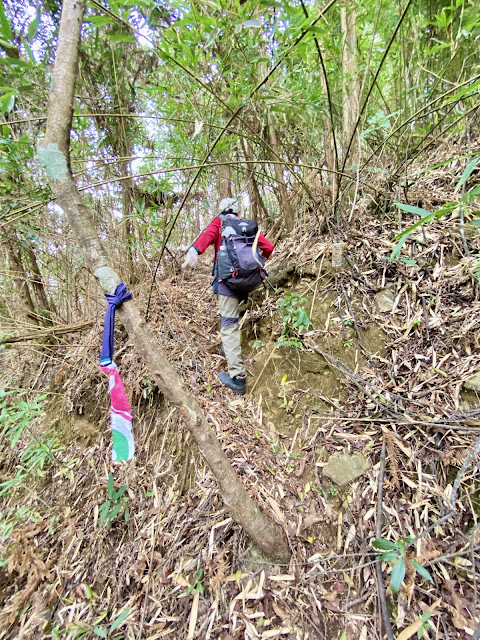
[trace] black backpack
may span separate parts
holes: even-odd
[[[241,293],[249,293],[262,284],[266,274],[264,269],[265,259],[258,250],[258,237],[260,233],[256,221],[249,219],[241,219],[232,214],[220,214],[221,224],[221,244],[217,254],[217,274],[218,282],[224,282],[233,291]]]

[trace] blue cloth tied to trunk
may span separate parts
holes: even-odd
[[[109,389],[111,401],[111,421],[113,441],[112,452],[112,461],[127,461],[133,458],[135,450],[132,428],[132,422],[131,407],[119,373],[113,359],[113,340],[115,309],[124,302],[132,298],[132,294],[128,292],[125,283],[120,283],[116,288],[113,295],[105,294],[108,304],[105,317],[101,356],[100,357],[100,369],[109,376]]]
[[[100,359],[100,365],[105,366],[112,363],[113,355],[113,339],[115,312],[116,308],[132,298],[132,294],[127,289],[126,285],[122,282],[116,286],[114,294],[105,294],[108,304],[105,317],[104,325],[104,329]]]

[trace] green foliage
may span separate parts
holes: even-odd
[[[282,329],[280,337],[276,341],[277,346],[290,346],[301,347],[300,333],[308,330],[312,323],[309,312],[301,305],[306,303],[307,299],[294,292],[285,292],[279,304],[279,312],[282,317]]]
[[[0,390],[0,421],[2,425],[2,433],[7,439],[11,448],[15,447],[26,429],[31,428],[45,412],[43,406],[47,395],[36,396],[32,401],[19,400],[16,404],[10,404],[10,400],[14,393],[20,396],[26,395],[26,392],[17,392]]]
[[[0,512],[0,541],[6,541],[18,524],[28,521],[36,522],[42,516],[31,506],[24,506],[18,503],[16,491],[28,488],[32,481],[44,475],[51,464],[58,461],[54,454],[65,448],[59,444],[58,439],[51,430],[41,433],[41,427],[45,414],[44,407],[47,395],[39,395],[32,399],[26,399],[27,391],[6,391],[2,389],[0,393],[0,413],[3,478],[5,478],[0,484],[0,498],[5,499],[5,505]],[[0,566],[8,563],[8,558],[0,559]],[[51,519],[51,528],[56,523]],[[9,468],[14,470],[9,473]]]
[[[473,203],[480,194],[480,185],[474,185],[467,190],[465,188],[468,180],[480,161],[480,156],[473,158],[466,166],[455,188],[454,192],[462,191],[462,195],[458,202],[450,202],[445,204],[434,212],[430,212],[422,208],[397,202],[396,205],[401,210],[418,215],[420,219],[397,235],[394,239],[397,243],[392,251],[390,258],[393,260],[398,258],[402,247],[412,232],[416,229],[434,220],[439,220],[443,217],[459,210],[469,213],[476,216],[472,223],[475,226],[480,226],[480,216],[478,211],[469,211]]]
[[[14,476],[0,483],[0,496],[8,493],[15,487],[20,485],[30,476],[43,476],[47,467],[55,460],[55,452],[65,448],[51,430],[44,433],[34,433],[44,416],[44,406],[47,395],[40,395],[30,400],[21,399],[14,403],[12,401],[12,396],[25,396],[26,392],[10,391],[0,390],[0,422],[2,426],[1,432],[3,440],[14,452],[16,459],[16,472]]]
[[[274,452],[278,454],[281,450],[281,445],[279,440],[278,437],[271,439],[270,443]]]
[[[317,21],[320,7],[313,3],[278,2],[230,3],[227,12],[221,2],[191,3],[175,0],[163,5],[155,0],[110,0],[88,5],[82,36],[78,91],[75,99],[72,144],[72,167],[82,187],[105,180],[113,182],[109,187],[86,192],[102,234],[108,237],[121,261],[127,251],[151,259],[171,230],[180,195],[186,192],[193,173],[189,166],[204,165],[171,238],[171,244],[193,238],[211,216],[219,196],[216,187],[219,161],[229,158],[232,186],[240,188],[247,176],[241,143],[247,141],[258,163],[253,172],[266,212],[278,212],[273,166],[259,164],[273,159],[265,143],[269,119],[277,132],[282,160],[315,165],[324,154],[325,114],[333,121],[338,147],[343,137],[342,91],[351,79],[342,70],[343,41],[339,5],[333,5],[324,19]],[[445,7],[413,2],[377,77],[376,72],[399,18],[399,7],[393,3],[382,4],[380,22],[371,18],[378,14],[379,3],[371,0],[364,5],[354,4],[359,47],[356,54],[363,99],[374,76],[376,81],[360,120],[360,143],[406,158],[422,138],[467,112],[477,99],[479,54],[480,17],[472,0],[456,1]],[[0,159],[0,188],[7,196],[0,204],[0,215],[22,209],[14,226],[38,224],[41,254],[48,257],[50,290],[71,296],[77,280],[80,307],[82,303],[83,276],[71,249],[50,246],[52,234],[59,242],[55,216],[40,205],[49,199],[49,191],[30,154],[42,132],[47,101],[53,49],[57,41],[59,3],[0,2],[0,107],[15,124],[1,126]],[[298,337],[282,334],[280,344],[300,346]],[[316,43],[322,51],[329,96],[326,91]],[[141,174],[132,193],[130,181],[116,182],[132,174]],[[39,200],[42,216],[31,215],[29,207]],[[219,134],[237,108],[239,114],[219,139]],[[287,185],[293,181],[284,167]]]
[[[90,634],[90,629],[86,626],[80,623],[73,622],[75,623],[65,625],[67,626],[63,629],[59,626],[52,627],[50,631],[52,637],[56,640],[60,640],[64,638],[70,640],[83,640]]]
[[[201,580],[202,582],[203,574],[203,570],[201,569],[197,571],[196,577],[194,583],[188,587],[187,592],[187,594],[189,594],[194,590],[198,591],[200,594],[204,594],[204,590]]]
[[[280,462],[282,466],[287,473],[291,473],[295,470],[295,466],[292,462],[301,455],[295,452],[290,451],[288,447],[277,437],[270,439],[269,442],[275,454],[279,454],[280,458]],[[267,465],[265,465],[268,471],[274,476],[277,475],[275,471]],[[297,441],[301,448],[301,437]]]
[[[396,542],[383,538],[376,538],[372,543],[376,550],[381,551],[380,559],[385,562],[390,562],[393,566],[390,579],[390,585],[393,593],[397,593],[400,589],[402,583],[405,577],[407,563],[411,564],[422,578],[428,581],[433,582],[432,578],[429,572],[421,565],[417,561],[407,558],[406,550],[413,542],[412,538],[409,536]]]
[[[3,542],[9,538],[14,528],[19,524],[28,521],[36,522],[42,516],[30,506],[20,505],[22,506],[15,505],[15,508],[8,510],[4,510],[0,511],[0,540]],[[0,559],[0,565],[8,563],[8,560],[4,561]]]
[[[3,0],[0,3],[0,34],[6,41],[10,41],[12,37],[12,30],[9,21],[6,16],[3,4]]]
[[[391,126],[389,121],[398,115],[398,111],[386,115],[382,109],[374,112],[368,119],[362,133],[362,137],[370,141],[373,139],[377,144],[390,133]]]
[[[456,186],[454,191],[455,193],[465,186],[468,179],[480,161],[480,156],[472,159],[466,166]]]
[[[125,637],[123,633],[112,635],[123,623],[130,613],[132,608],[128,608],[118,615],[117,617],[108,629],[108,632],[104,627],[96,625],[93,629],[93,633],[98,637],[110,640],[114,638],[118,640]]]
[[[284,409],[286,413],[288,413],[293,410],[292,409],[293,404],[292,401],[287,401],[286,390],[287,376],[286,374],[282,377],[281,381],[281,385],[283,397],[283,403],[280,404],[280,408]]]
[[[213,214],[217,200],[218,163],[226,158],[239,164],[231,166],[232,188],[239,190],[252,171],[267,211],[277,211],[273,166],[260,163],[273,159],[267,146],[269,119],[278,133],[281,159],[296,163],[306,180],[309,172],[301,163],[322,166],[325,155],[325,113],[333,122],[339,143],[345,139],[342,120],[343,89],[355,86],[341,68],[343,45],[338,2],[325,18],[313,25],[321,4],[266,0],[230,3],[141,0],[108,0],[87,4],[72,129],[72,165],[80,187],[107,179],[111,185],[84,191],[100,236],[112,242],[111,252],[123,269],[125,248],[138,252],[137,270],[148,264],[172,228],[179,195],[187,194],[194,171],[187,166],[205,164],[172,237],[172,244],[196,233]],[[379,75],[375,75],[403,8],[397,3],[368,2],[346,6],[355,10],[359,43],[358,76],[364,90],[361,103],[374,76],[375,85],[361,118],[359,142],[363,151],[371,144],[383,151],[371,165],[383,172],[371,183],[381,192],[403,175],[408,186],[412,178],[407,172],[390,170],[396,158],[413,159],[424,138],[441,133],[478,101],[478,81],[480,20],[474,0],[454,0],[450,3],[412,3],[404,23],[393,43]],[[6,215],[4,230],[14,229],[14,239],[24,251],[23,241],[33,232],[52,293],[65,301],[58,315],[68,323],[73,315],[91,311],[92,289],[85,268],[64,228],[65,220],[56,207],[43,207],[50,195],[33,161],[33,149],[44,129],[46,109],[52,64],[52,47],[57,41],[59,2],[29,3],[24,0],[0,0],[0,112],[4,113],[0,144],[0,214]],[[8,465],[3,465],[0,492],[12,494],[34,474],[42,474],[54,460],[57,443],[53,434],[37,435],[42,417],[41,407],[10,406],[1,416],[3,455],[11,455],[15,468],[8,476]],[[433,212],[402,205],[405,212],[419,217],[415,225],[396,238],[393,259],[400,259],[402,246],[415,228],[462,208],[469,219],[477,214],[469,210],[478,192],[471,182],[478,164],[478,153],[467,164],[455,191],[462,200]],[[276,344],[302,347],[302,333],[312,328],[305,298],[286,293],[280,305],[281,333]],[[110,474],[105,502],[100,507],[100,524],[108,528],[128,513],[126,486],[116,491]],[[392,580],[399,589],[408,561],[400,541],[385,551],[383,559],[393,563]],[[94,633],[102,638],[119,631],[121,614],[111,626],[96,620]],[[248,143],[257,163],[246,165],[242,156],[242,142]],[[281,382],[284,411],[291,411],[285,376]],[[291,455],[277,442],[273,445],[291,470]],[[7,536],[15,520],[12,513],[0,518]],[[217,142],[217,137],[237,107],[240,113]],[[288,164],[282,170],[288,190],[294,183]],[[359,175],[359,189],[370,182],[368,168]],[[118,183],[119,178],[162,171],[170,173],[137,177]],[[78,630],[78,637],[92,635],[92,626]],[[198,574],[192,588],[200,591],[203,576]],[[2,277],[3,291],[10,293],[10,282]],[[37,200],[41,203],[32,216],[29,207]],[[19,509],[18,518],[36,517]],[[146,396],[152,385],[146,380],[143,391]],[[262,79],[280,63],[266,83]],[[324,57],[320,65],[316,40]],[[312,203],[305,194],[306,206],[312,211]],[[318,214],[328,216],[329,204]]]
[[[124,485],[116,491],[114,489],[114,482],[113,475],[111,472],[108,477],[107,488],[107,499],[99,508],[99,526],[102,526],[105,522],[107,530],[111,528],[112,523],[124,508],[123,514],[126,523],[129,519],[129,509],[127,505],[128,501],[128,495],[124,495],[128,490],[128,485]]]
[[[422,621],[422,626],[418,629],[417,634],[417,636],[418,640],[420,640],[423,636],[425,632],[426,631],[430,628],[434,628],[430,622],[429,621],[432,614],[432,611],[428,611],[426,612],[420,616],[420,620]]]
[[[480,284],[480,254],[478,254],[475,256],[477,260],[477,264],[476,264],[474,273],[478,284]]]

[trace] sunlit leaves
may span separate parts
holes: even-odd
[[[449,7],[444,7],[439,14],[435,15],[435,20],[430,23],[434,26],[445,29],[450,26],[454,18],[455,7],[451,6]]]
[[[97,27],[99,27],[107,25],[111,25],[115,21],[112,17],[104,15],[88,15],[85,21]]]
[[[30,24],[28,28],[27,36],[28,42],[32,42],[36,36],[40,25],[41,15],[41,7],[39,6],[36,11],[35,15]]]
[[[12,111],[15,103],[15,93],[6,91],[7,92],[0,96],[0,112],[7,112]]]
[[[411,562],[415,569],[419,574],[421,577],[428,581],[433,582],[432,576],[430,574],[425,568],[416,561],[415,560],[411,560]]]
[[[114,42],[125,43],[131,43],[136,44],[136,40],[134,36],[122,33],[107,33],[106,38]]]
[[[393,541],[383,538],[378,538],[373,541],[372,545],[377,549],[381,551],[391,551],[397,549],[397,544]]]
[[[3,3],[3,0],[0,0],[0,34],[5,40],[10,41],[12,37],[12,30],[9,22],[5,14]]]
[[[373,547],[380,552],[379,559],[383,562],[392,564],[392,569],[390,577],[390,585],[393,593],[398,593],[406,574],[407,563],[411,564],[419,575],[424,579],[433,582],[432,578],[429,572],[419,562],[408,557],[407,551],[408,547],[413,544],[413,540],[409,535],[405,539],[401,539],[394,541],[384,538],[376,538],[372,543]]]
[[[393,592],[398,592],[405,576],[406,570],[405,561],[403,557],[398,558],[393,567],[391,577],[390,585]]]
[[[466,166],[455,188],[455,192],[458,192],[466,183],[471,174],[474,170],[480,161],[480,156],[472,159]]]
[[[404,211],[416,214],[423,218],[430,215],[430,212],[422,208],[416,206],[404,204],[402,203],[396,203],[396,206],[400,209]]]

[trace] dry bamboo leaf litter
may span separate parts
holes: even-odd
[[[436,637],[465,639],[479,622],[476,590],[478,554],[478,459],[472,461],[461,480],[455,513],[449,513],[449,500],[456,475],[475,444],[480,428],[478,403],[463,391],[463,382],[479,371],[477,328],[480,314],[474,259],[459,255],[454,241],[458,226],[454,219],[436,223],[411,237],[401,253],[407,262],[388,261],[393,245],[379,238],[379,230],[391,223],[368,213],[368,199],[363,201],[362,227],[353,227],[345,250],[355,268],[347,264],[339,276],[345,292],[340,293],[328,271],[332,243],[308,233],[284,242],[274,259],[292,265],[284,285],[287,289],[299,276],[316,301],[331,289],[337,305],[323,322],[322,331],[341,333],[338,318],[357,323],[362,334],[373,324],[381,326],[386,338],[386,350],[341,371],[346,399],[336,400],[330,413],[316,411],[312,403],[298,429],[291,435],[272,434],[265,421],[265,399],[254,393],[246,399],[233,399],[215,380],[223,361],[218,355],[217,319],[207,282],[194,275],[168,276],[158,284],[161,296],[153,300],[150,316],[155,335],[189,386],[193,387],[236,469],[252,496],[286,528],[293,553],[289,567],[270,566],[248,551],[248,542],[224,509],[211,476],[193,449],[178,417],[151,382],[145,367],[127,342],[117,357],[136,415],[139,454],[130,465],[111,467],[108,463],[108,409],[104,383],[95,367],[99,338],[97,327],[85,334],[77,347],[61,346],[48,355],[36,388],[49,384],[56,393],[65,394],[50,413],[68,441],[68,449],[57,453],[60,462],[14,499],[29,509],[2,543],[2,552],[9,562],[0,569],[1,601],[0,638],[75,638],[92,636],[95,625],[109,627],[122,610],[132,609],[119,631],[129,637],[153,638],[340,638],[344,631],[349,639],[380,637],[374,573],[378,468],[383,432],[387,439],[381,536],[394,541],[411,534],[415,541],[411,553],[432,574],[433,584],[409,571],[392,622],[409,634],[429,607],[435,613]],[[348,450],[368,455],[373,467],[345,490],[330,485],[321,474],[329,456]],[[99,526],[98,508],[105,499],[108,473],[113,471],[116,487],[128,484],[129,522],[115,521],[109,530]],[[437,206],[452,196],[447,183],[429,199],[432,174],[420,178],[408,198],[423,207]],[[265,302],[249,309],[245,327],[268,316],[278,328],[276,300],[271,292]],[[377,311],[373,296],[388,285],[394,293],[394,307],[388,314]],[[2,453],[2,480],[15,468],[16,458]],[[383,579],[387,588],[392,565],[383,563]],[[472,254],[480,252],[479,239],[469,239]],[[116,328],[116,345],[123,345],[124,333]],[[85,424],[95,426],[85,438]]]

